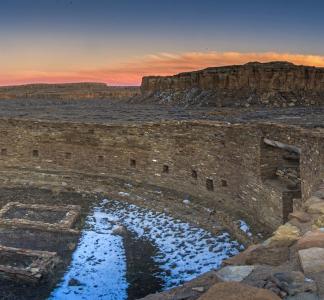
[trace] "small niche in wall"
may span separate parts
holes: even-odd
[[[162,169],[163,173],[169,173],[169,166],[167,165],[163,165],[163,171]]]
[[[208,191],[214,191],[214,184],[212,179],[207,178],[206,181],[206,187]]]
[[[222,179],[221,182],[222,187],[227,187],[228,185],[228,184],[227,180]]]
[[[39,151],[35,149],[34,151],[33,149],[32,156],[35,157],[39,157]]]
[[[98,162],[103,162],[104,160],[104,156],[100,155],[98,157]]]
[[[2,156],[6,156],[7,154],[7,149],[6,148],[2,148],[1,150],[1,154]]]
[[[191,175],[193,179],[197,179],[198,178],[198,174],[197,171],[192,169],[191,174]]]
[[[136,160],[134,159],[130,159],[130,165],[132,168],[136,168]]]
[[[94,129],[89,129],[88,132],[90,134],[94,134],[95,133]]]
[[[72,157],[72,153],[68,152],[65,153],[65,158],[67,159],[71,159]]]

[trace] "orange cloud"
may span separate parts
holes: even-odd
[[[324,67],[324,56],[270,52],[262,53],[219,52],[189,52],[180,54],[164,53],[133,59],[117,65],[94,70],[83,70],[55,72],[43,71],[30,71],[20,72],[6,76],[0,76],[0,84],[10,84],[44,82],[56,83],[61,82],[68,82],[91,81],[105,82],[111,85],[139,85],[143,76],[152,75],[170,75],[182,72],[196,70],[214,66],[220,66],[238,64],[243,64],[252,61],[266,62],[273,61],[288,61],[300,65],[307,65],[320,67]]]

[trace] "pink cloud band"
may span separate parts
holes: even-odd
[[[91,81],[100,82],[105,82],[110,85],[139,85],[143,76],[152,75],[170,75],[182,72],[196,70],[214,66],[220,66],[238,64],[243,64],[252,61],[266,62],[273,61],[288,61],[300,65],[307,65],[320,67],[324,67],[324,56],[299,54],[269,52],[261,53],[220,52],[190,52],[181,54],[161,53],[127,61],[121,64],[109,67],[103,67],[102,69],[88,70],[82,70],[53,72],[44,70],[29,70],[18,72],[11,74],[0,74],[0,85],[5,85],[31,83],[43,82],[50,83]]]

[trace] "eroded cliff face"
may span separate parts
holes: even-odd
[[[140,91],[138,87],[130,87],[108,86],[103,83],[72,83],[68,84],[34,84],[15,86],[0,87],[0,99],[40,99],[44,100],[48,99],[53,100],[74,100],[97,99],[120,100],[126,100],[132,97],[139,95]]]
[[[143,78],[141,89],[142,93],[142,101],[162,103],[168,103],[184,105],[219,106],[243,106],[259,105],[277,107],[320,105],[324,105],[324,68],[319,68],[304,66],[299,66],[286,62],[259,63],[255,62],[242,65],[212,68],[208,68],[204,70],[179,74],[174,76],[161,77],[155,76]]]

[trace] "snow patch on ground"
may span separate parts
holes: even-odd
[[[252,237],[253,235],[251,231],[250,226],[243,220],[238,220],[237,223],[241,231],[243,231],[248,237]]]
[[[102,211],[102,207],[96,207],[91,215],[86,219],[86,227],[83,232],[77,248],[73,255],[72,262],[62,281],[59,285],[52,293],[49,299],[65,300],[94,299],[111,299],[122,300],[127,298],[126,290],[128,285],[125,278],[126,268],[126,263],[125,252],[123,247],[122,238],[113,234],[113,230],[114,226],[108,222],[106,213]],[[69,286],[70,279],[76,279],[82,284],[79,286]]]
[[[165,289],[176,286],[214,268],[218,268],[223,260],[238,253],[243,247],[237,242],[232,240],[228,233],[224,232],[216,236],[202,229],[193,226],[171,217],[165,213],[160,213],[123,202],[105,199],[101,203],[86,220],[86,227],[83,232],[78,246],[73,256],[72,262],[62,281],[50,296],[50,300],[105,299],[111,299],[122,300],[127,299],[127,292],[125,251],[123,247],[122,237],[114,234],[114,230],[118,224],[124,226],[130,231],[134,232],[137,236],[147,239],[159,249],[158,254],[153,258],[163,272],[155,275],[163,279]],[[81,286],[69,286],[70,279],[75,279],[81,282]]]
[[[135,232],[138,236],[146,239],[152,242],[160,251],[160,252],[154,259],[164,271],[162,277],[165,283],[165,289],[176,286],[214,268],[218,268],[221,264],[223,260],[238,253],[242,246],[237,242],[232,240],[228,233],[222,233],[216,236],[206,231],[175,219],[164,213],[158,213],[138,206],[111,200],[106,204],[108,219],[111,221],[121,223],[129,230]]]

